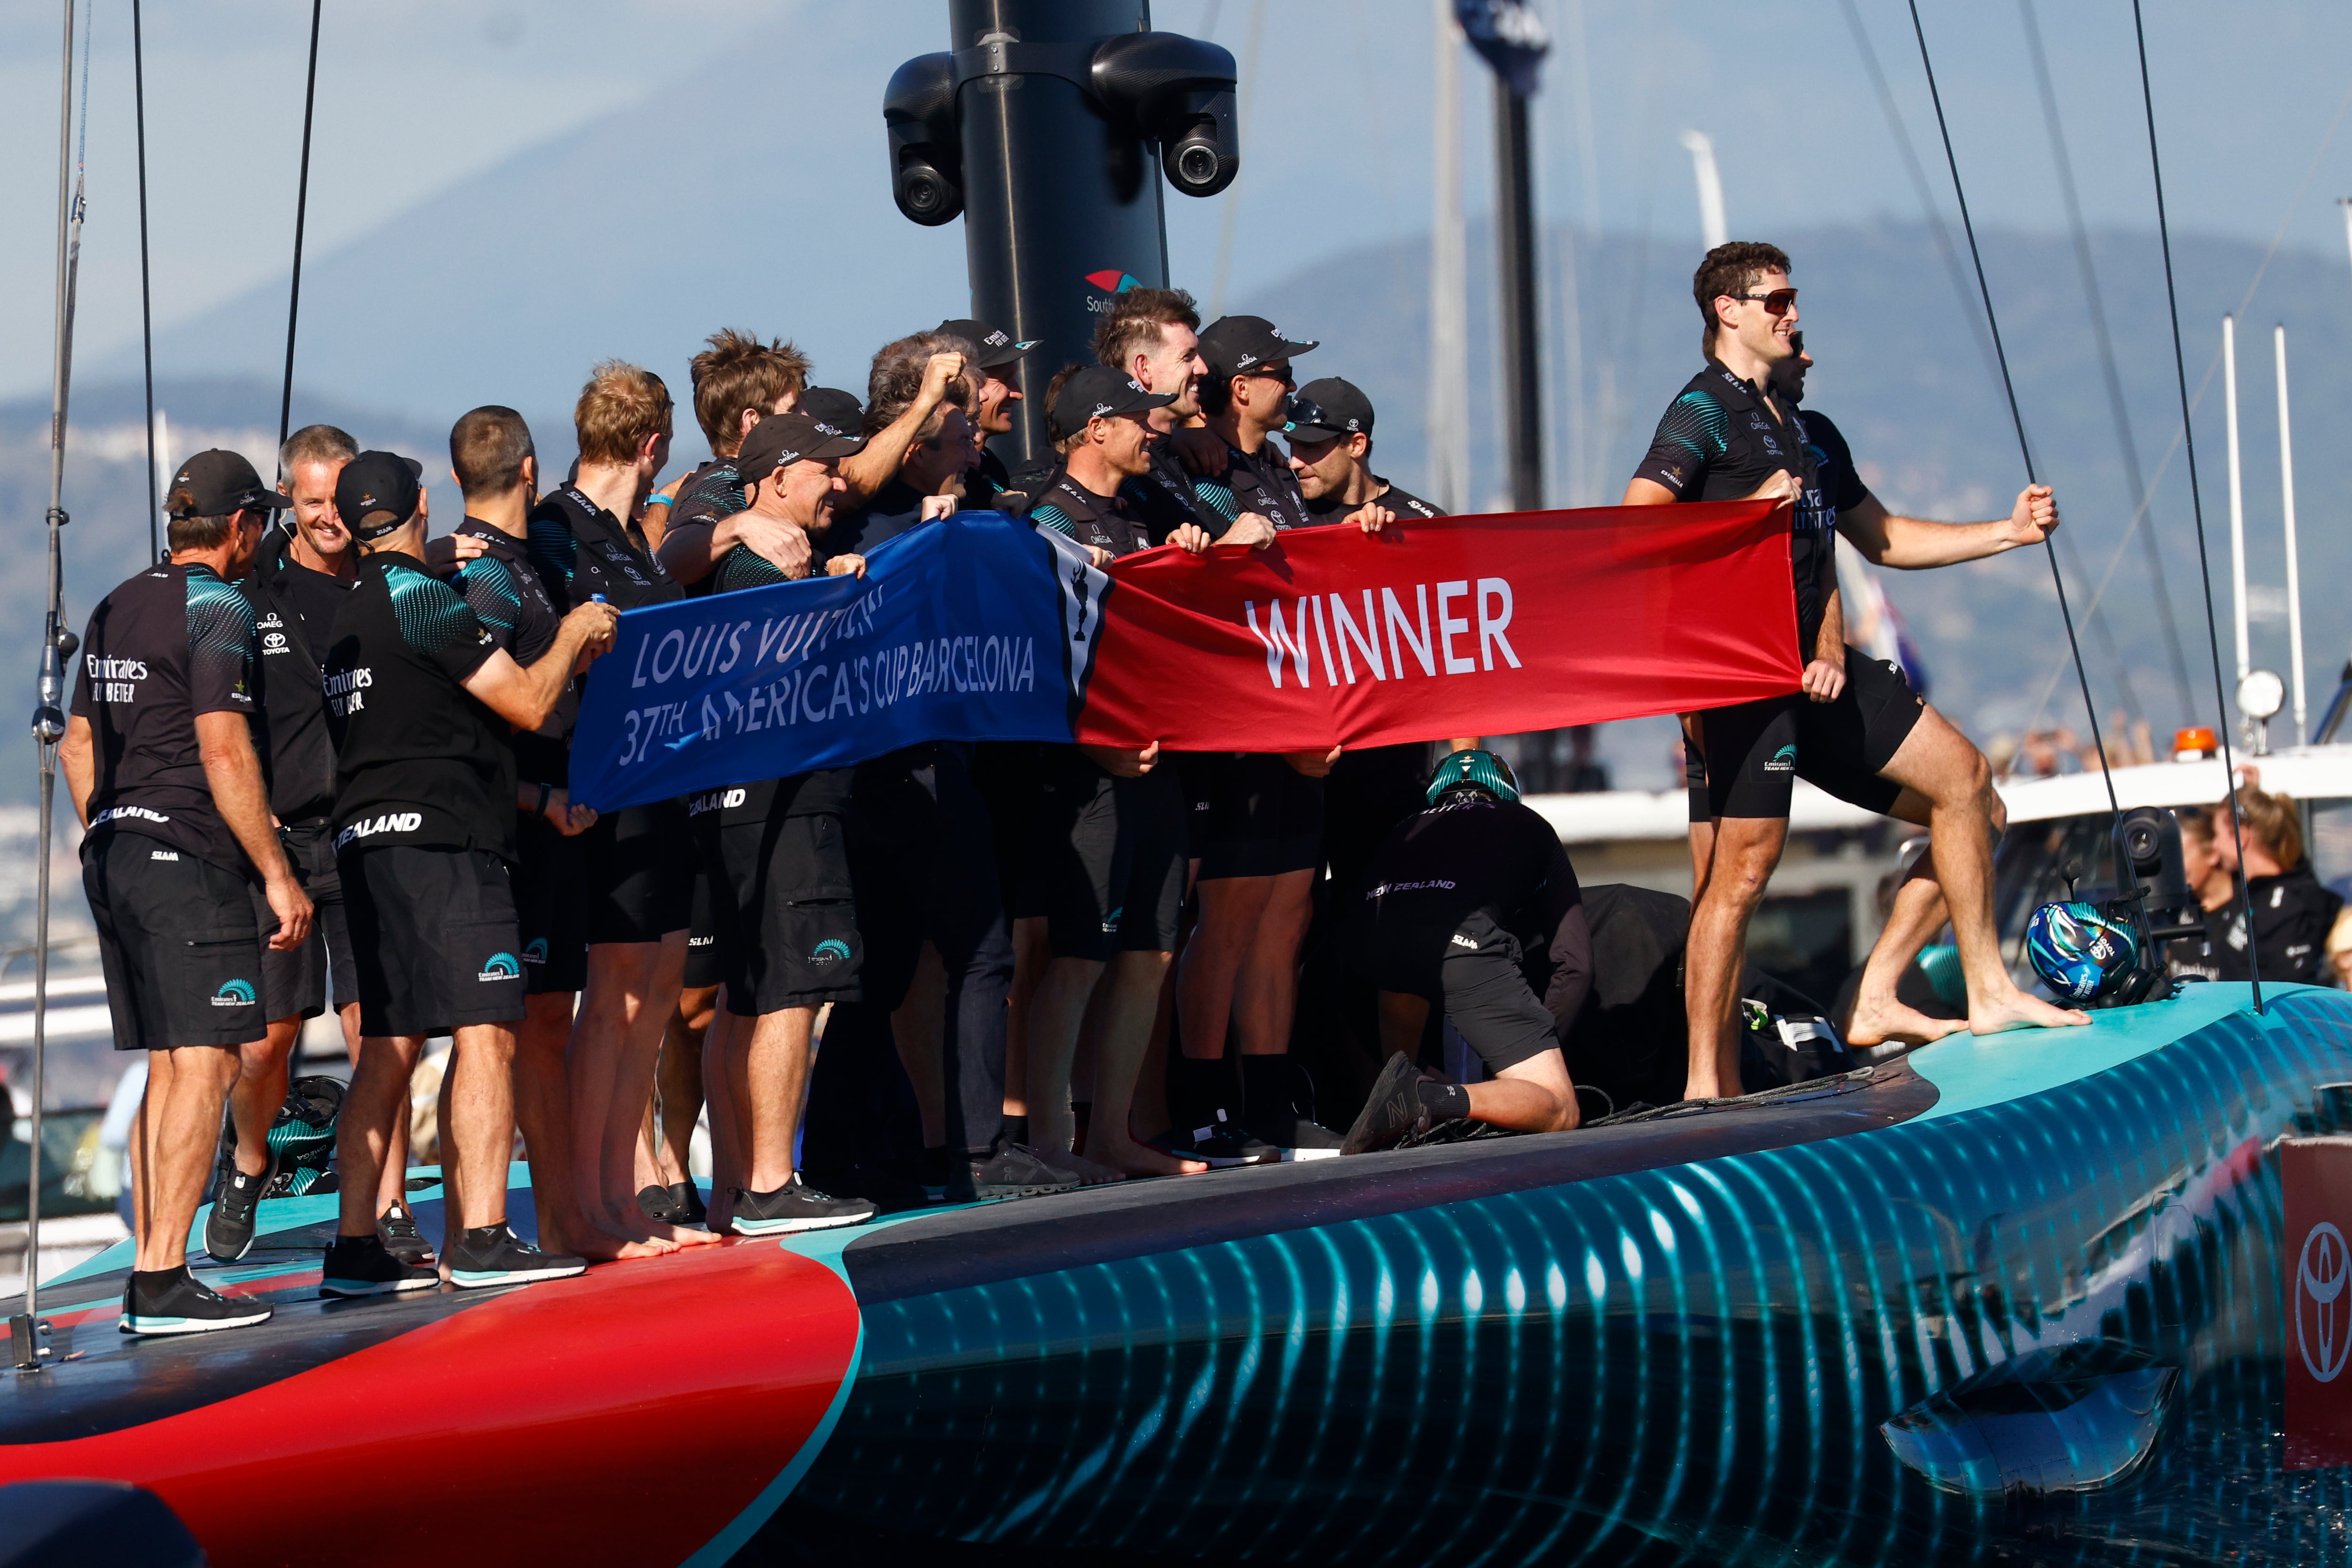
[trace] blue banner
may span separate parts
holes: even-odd
[[[614,649],[592,665],[572,749],[570,785],[572,799],[604,811],[721,787],[848,765],[925,740],[1069,740],[1098,628],[1105,580],[1074,541],[996,513],[971,513],[915,528],[870,552],[867,576],[812,579],[623,612]]]

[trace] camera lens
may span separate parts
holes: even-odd
[[[903,214],[919,225],[936,225],[950,221],[961,208],[961,194],[955,184],[938,168],[927,162],[910,162],[900,169],[897,184],[896,200]]]
[[[1218,168],[1218,157],[1213,148],[1204,142],[1192,141],[1181,148],[1176,160],[1178,175],[1183,183],[1193,186],[1203,186],[1214,180]]]

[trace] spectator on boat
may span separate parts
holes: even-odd
[[[971,415],[974,435],[973,459],[965,482],[969,502],[973,507],[999,509],[1018,505],[1014,483],[1003,460],[985,444],[992,437],[1011,434],[1013,421],[1013,404],[1024,400],[1016,380],[1023,361],[1037,340],[1014,340],[1008,332],[972,319],[950,319],[933,329],[933,334],[970,347],[963,362],[971,370],[978,372]]]
[[[2244,979],[2256,971],[2263,981],[2326,984],[2326,941],[2345,900],[2319,883],[2306,857],[2297,804],[2288,797],[2249,784],[2238,789],[2232,800],[2240,832],[2233,834],[2226,813],[2217,822],[2213,839],[2217,858],[2224,868],[2238,870],[2241,842],[2246,899],[2233,898],[2208,922],[2215,927],[2211,954],[2221,979]],[[2252,903],[2253,967],[2248,966],[2245,904]]]
[[[340,1221],[322,1264],[321,1294],[347,1298],[432,1288],[444,1279],[465,1289],[556,1278],[585,1269],[583,1256],[547,1253],[518,1238],[507,1223],[508,1167],[513,1140],[515,1027],[527,1014],[520,930],[511,889],[518,792],[511,732],[538,730],[556,709],[578,664],[610,648],[617,616],[611,605],[586,602],[566,613],[528,666],[511,653],[457,589],[432,575],[423,558],[428,510],[418,463],[384,451],[355,456],[338,477],[336,506],[362,551],[358,584],[337,612],[323,674],[339,773],[331,821],[351,910],[362,1001],[362,1049],[337,1119]],[[425,1038],[453,1037],[439,1135],[447,1217],[439,1272],[394,1255],[376,1229],[375,1194]],[[468,564],[476,593],[487,591],[493,568],[509,577],[524,569],[519,558],[492,554]],[[494,615],[520,614],[520,600],[478,601]]]
[[[263,953],[259,988],[269,1023],[265,1041],[244,1051],[238,1083],[230,1095],[233,1155],[222,1170],[205,1230],[206,1252],[223,1263],[241,1260],[252,1245],[257,1202],[272,1174],[267,1134],[287,1095],[289,1064],[304,1020],[327,1010],[329,975],[347,1052],[355,1062],[360,1037],[354,960],[328,820],[335,789],[335,764],[320,677],[333,617],[356,581],[356,551],[332,502],[340,470],[359,450],[352,435],[330,424],[297,430],[278,449],[279,491],[289,499],[286,527],[268,529],[240,591],[255,612],[260,652],[256,677],[268,748],[270,804],[288,858],[315,908],[310,936],[297,951]],[[404,1137],[394,1149],[378,1195],[379,1225],[388,1246],[432,1259],[406,1207],[400,1181],[407,1161]]]
[[[1904,892],[1856,1000],[1856,1042],[1934,1040],[1960,1025],[1919,1015],[1895,1000],[1895,983],[1915,953],[1950,916],[1969,984],[1969,1028],[1978,1032],[2089,1021],[2019,989],[2003,964],[1991,917],[1990,841],[2002,819],[1985,757],[1909,687],[1899,668],[1845,646],[1832,540],[1842,531],[1875,564],[1910,570],[1973,559],[2044,539],[2058,521],[2047,486],[2021,491],[2010,517],[1953,528],[1891,515],[1864,486],[1834,424],[1797,410],[1803,364],[1789,257],[1771,246],[1740,242],[1711,249],[1693,277],[1707,361],[1669,407],[1623,498],[1626,506],[1747,498],[1790,502],[1801,692],[1705,712],[1685,728],[1705,761],[1709,822],[1695,825],[1694,862],[1704,864],[1689,936],[1689,1097],[1739,1093],[1737,1007],[1748,927],[1785,845],[1793,780],[1801,775],[1850,803],[1934,827],[1936,849],[1914,873],[1920,888]]]
[[[258,638],[252,606],[229,584],[248,570],[272,513],[288,506],[237,453],[214,449],[191,456],[166,490],[170,558],[117,586],[98,604],[84,632],[60,764],[82,825],[84,879],[100,945],[117,1050],[146,1051],[150,1072],[132,1133],[136,1250],[119,1326],[131,1334],[197,1333],[257,1324],[271,1313],[250,1298],[224,1299],[189,1271],[184,1247],[214,1161],[226,1099],[238,1077],[241,1052],[267,1040],[262,952],[297,953],[309,939],[314,909],[270,821],[265,771],[251,732]],[[373,1238],[374,1187],[371,1171],[362,1202]],[[249,889],[258,878],[267,915]]]
[[[2181,835],[2184,881],[2197,901],[2207,928],[2204,937],[2177,939],[2167,944],[2168,970],[2176,977],[2212,980],[2223,977],[2214,955],[2218,951],[2219,933],[2228,925],[2229,910],[2237,894],[2233,873],[2217,847],[2216,817],[2227,831],[2227,816],[2204,807],[2183,807],[2173,810]]]
[[[1473,749],[1449,754],[1428,781],[1426,808],[1394,829],[1376,852],[1356,915],[1359,977],[1378,991],[1382,1043],[1390,1057],[1346,1143],[1349,1155],[1387,1147],[1440,1121],[1468,1119],[1522,1132],[1557,1132],[1577,1127],[1580,1113],[1559,1040],[1582,1006],[1592,980],[1591,936],[1577,878],[1556,832],[1543,817],[1522,804],[1509,767],[1490,751]],[[1452,1023],[1489,1074],[1479,1083],[1457,1084],[1422,1072],[1416,1061],[1434,1009]]]

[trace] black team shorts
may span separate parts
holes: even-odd
[[[690,926],[695,849],[683,802],[666,800],[600,817],[594,827],[580,836],[587,907],[587,939],[590,945],[649,943]]]
[[[1117,946],[1130,857],[1118,780],[1074,747],[1048,747],[1038,768],[1037,798],[1028,816],[1026,852],[1021,856],[1012,910],[1015,919],[1045,918],[1052,957],[1106,962]]]
[[[1188,872],[1186,838],[1187,796],[1178,771],[1170,759],[1163,758],[1150,774],[1117,780],[1121,825],[1129,840],[1129,868],[1123,894],[1118,906],[1118,951],[1175,952]]]
[[[1441,1010],[1492,1075],[1558,1047],[1557,1023],[1527,976],[1518,940],[1484,914],[1473,914],[1453,931],[1384,921],[1374,942],[1357,955],[1360,977],[1373,988],[1421,996]]]
[[[300,948],[289,952],[269,949],[266,938],[277,930],[278,921],[258,884],[250,885],[257,926],[263,936],[261,979],[264,1007],[268,1019],[318,1017],[326,1010],[331,975],[333,1005],[337,1011],[358,1001],[355,962],[331,824],[323,821],[281,826],[279,839],[298,880],[314,904],[314,923],[310,937]]]
[[[1897,666],[1846,648],[1846,686],[1836,702],[1818,704],[1800,693],[1705,711],[1699,717],[1710,817],[1785,819],[1789,814],[1795,779],[1801,777],[1843,801],[1883,814],[1894,806],[1902,787],[1880,776],[1927,707]]]
[[[116,1051],[237,1046],[264,1038],[268,1020],[262,997],[261,938],[247,877],[133,831],[114,828],[84,840],[84,885],[97,929]]]
[[[519,929],[506,863],[486,851],[388,845],[346,854],[341,862],[358,965],[362,1033],[369,1037],[436,1035],[471,1025],[520,1021],[525,1013],[525,985]]]
[[[686,990],[700,990],[720,986],[725,977],[709,868],[698,852],[694,876],[688,951],[681,987]]]
[[[858,1001],[865,949],[852,894],[845,823],[838,814],[772,816],[763,821],[703,827],[697,831],[711,871],[711,891],[729,1013],[751,1019],[793,1008]]]
[[[1185,776],[1193,808],[1188,812],[1191,853],[1200,861],[1200,881],[1279,875],[1318,867],[1322,857],[1323,780],[1300,774],[1279,755],[1193,753],[1185,758]]]
[[[583,835],[567,837],[540,812],[518,812],[516,827],[517,861],[510,882],[521,946],[517,950],[523,965],[527,996],[577,993],[585,987],[589,909],[583,890]]]

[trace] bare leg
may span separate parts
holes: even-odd
[[[1034,998],[1054,960],[1050,950],[1048,920],[1041,915],[1013,921],[1011,933],[1014,950],[1014,972],[1010,985],[1003,1111],[1006,1115],[1025,1117],[1030,1113],[1029,1085],[1032,1081],[1029,1068]],[[926,946],[925,963],[935,961],[935,950]],[[1032,1143],[1036,1144],[1036,1128],[1031,1126]]]
[[[548,1253],[583,1256],[598,1261],[656,1254],[665,1249],[648,1243],[626,1242],[587,1223],[579,1211],[570,1160],[570,1125],[564,1061],[566,1046],[572,1029],[577,993],[564,992],[529,996],[525,1019],[517,1035],[514,1061],[514,1114],[523,1136],[532,1186],[539,1246]]]
[[[1933,847],[1916,862],[1898,891],[1888,920],[1866,962],[1846,1036],[1848,1045],[1866,1048],[1890,1042],[1924,1043],[1968,1028],[1965,1019],[1933,1019],[1897,999],[1896,985],[1914,957],[1948,920],[1947,903],[1933,869]]]
[[[741,1076],[737,1071],[738,1041],[747,1031],[747,1023],[721,1007],[718,1009],[704,1034],[703,1080],[709,1105],[712,1159],[711,1191],[707,1206],[707,1227],[715,1235],[731,1234],[731,1211],[736,1189],[744,1183],[743,1124],[748,1111],[741,1098]]]
[[[1302,869],[1270,879],[1269,894],[1253,940],[1245,951],[1236,980],[1234,1011],[1242,1052],[1250,1055],[1283,1054],[1288,1051],[1297,998],[1298,956],[1311,918],[1314,871]]]
[[[813,1061],[811,1044],[815,1009],[793,1008],[761,1016],[751,1030],[746,1059],[744,1103],[749,1106],[750,1133],[747,1176],[741,1186],[753,1192],[771,1192],[785,1185],[794,1174],[793,1152]]]
[[[895,1044],[916,1094],[925,1147],[939,1148],[946,1142],[944,1072],[942,1060],[946,981],[944,967],[934,946],[925,943],[907,998],[892,1014],[890,1023]],[[1007,1086],[1014,1082],[1008,1068]]]
[[[1992,914],[1991,841],[2006,821],[1982,754],[1931,706],[1924,712],[1882,774],[1929,801],[1935,873],[1948,905],[1969,993],[1969,1031],[1980,1035],[2018,1028],[2088,1024],[2088,1015],[2029,995],[2015,985],[2001,960]]]
[[[1076,1155],[1076,1132],[1071,1103],[1071,1071],[1088,1002],[1107,967],[1101,961],[1054,957],[1046,966],[1033,998],[1027,1021],[1027,1092],[1030,1145],[1047,1164],[1077,1175],[1086,1186],[1123,1179],[1125,1173]]]
[[[239,1074],[240,1049],[185,1047],[149,1051],[149,1079],[132,1134],[142,1154],[137,1163],[135,1268],[144,1271],[175,1269],[185,1264],[187,1238],[213,1169],[223,1105]],[[37,1259],[27,1259],[28,1272],[37,1267]]]
[[[462,1231],[504,1222],[515,1119],[513,1069],[517,1035],[509,1024],[465,1025],[456,1030],[445,1080],[445,1113],[441,1131],[446,1191],[445,1257]]]
[[[1741,1092],[1738,1067],[1738,1002],[1747,930],[1786,842],[1786,819],[1724,818],[1717,820],[1708,877],[1694,909],[1687,945],[1685,999],[1688,1017],[1688,1064],[1685,1098],[1696,1099],[1736,1096]]]
[[[408,1084],[423,1049],[422,1036],[390,1036],[365,1038],[339,1114],[336,1159],[341,1177],[338,1234],[353,1239],[377,1235],[375,1198],[383,1169],[392,1152],[394,1124],[405,1124],[409,1111]]]
[[[289,1065],[304,1020],[298,1015],[270,1021],[265,1040],[241,1047],[239,1074],[230,1092],[229,1106],[235,1138],[235,1159],[237,1169],[247,1176],[259,1176],[268,1170],[270,1161],[266,1134],[286,1100],[289,1073]]]
[[[1186,1057],[1214,1061],[1224,1055],[1243,967],[1258,943],[1260,926],[1278,879],[1271,877],[1211,879],[1198,883],[1201,915],[1186,946],[1178,977],[1181,1047]]]
[[[404,1087],[401,1111],[393,1126],[392,1142],[378,1174],[375,1211],[379,1218],[405,1197],[405,1174],[410,1163],[411,1127],[406,1092]],[[360,1030],[358,1003],[349,1004],[340,1011],[347,1055],[356,1074],[362,1039]],[[348,1176],[342,1174],[338,1154],[339,1179],[348,1182]]]
[[[650,1094],[653,1061],[661,1029],[673,1009],[684,963],[686,933],[680,930],[655,943],[596,944],[589,948],[588,984],[567,1053],[572,1186],[579,1209],[588,1223],[625,1241],[705,1240],[709,1237],[654,1224],[637,1206],[632,1180],[644,1099]]]
[[[655,1151],[663,1186],[690,1182],[689,1161],[692,1136],[706,1099],[703,1079],[703,1040],[716,1012],[717,987],[682,990],[678,1005],[667,1030],[657,1070],[659,1115]]]
[[[1496,1071],[1490,1080],[1466,1086],[1472,1119],[1522,1132],[1543,1133],[1574,1130],[1580,1119],[1573,1085],[1560,1052],[1556,1048]]]
[[[1139,1076],[1147,1058],[1173,955],[1163,952],[1118,952],[1110,961],[1105,983],[1097,988],[1084,1026],[1096,1049],[1096,1092],[1084,1154],[1089,1161],[1134,1175],[1198,1174],[1210,1168],[1204,1163],[1177,1158],[1137,1141],[1133,1130]]]

